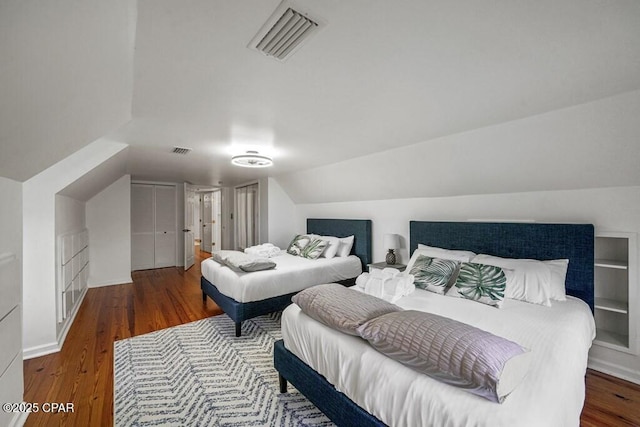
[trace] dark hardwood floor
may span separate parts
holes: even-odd
[[[33,413],[27,419],[26,426],[113,426],[113,345],[114,341],[205,318],[223,313],[210,299],[203,305],[200,287],[200,261],[208,257],[208,253],[196,250],[196,264],[186,272],[181,268],[169,268],[132,272],[133,283],[120,285],[89,289],[68,335],[61,352],[25,361],[24,366],[25,402],[74,402],[74,413],[55,414]]]
[[[220,314],[221,310],[210,300],[203,306],[199,284],[200,274],[200,261],[210,255],[196,250],[196,264],[186,272],[179,268],[170,268],[133,272],[134,283],[89,289],[63,347],[59,353],[24,361],[25,402],[43,402],[74,403],[74,412],[57,414],[32,413],[27,420],[25,426],[113,426],[113,345],[114,341]],[[587,371],[587,397],[581,420],[581,426],[640,426],[640,386],[594,371]]]

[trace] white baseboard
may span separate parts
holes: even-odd
[[[88,285],[89,288],[96,288],[100,287],[116,285],[132,283],[133,282],[131,276],[126,276],[128,277],[124,277],[116,279],[112,279],[96,282],[95,283],[90,281]]]
[[[588,361],[588,367],[594,370],[602,372],[606,374],[611,375],[636,384],[640,384],[640,371],[633,370],[617,365],[611,363],[600,359],[595,359],[590,357]]]
[[[21,427],[24,425],[29,414],[28,412],[25,412],[21,413],[16,413],[9,424],[9,427]]]
[[[80,301],[74,305],[74,307],[69,316],[65,321],[62,328],[58,334],[57,342],[45,344],[34,347],[23,349],[23,359],[25,360],[50,354],[60,351],[63,345],[70,328],[73,323],[88,289],[84,289],[80,295]]]
[[[79,302],[74,303],[74,306],[68,318],[63,322],[63,326],[62,330],[58,333],[58,345],[61,350],[67,335],[70,329],[81,306],[85,296],[87,292],[87,288],[81,291]]]
[[[56,342],[39,345],[34,347],[26,348],[23,351],[23,360],[26,360],[46,355],[58,352],[61,348],[56,340]]]

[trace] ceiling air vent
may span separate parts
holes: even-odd
[[[311,19],[308,14],[295,10],[283,2],[275,11],[248,45],[249,48],[257,50],[265,55],[281,61],[286,59],[306,42],[323,25],[320,21],[315,19]]]
[[[179,147],[175,146],[177,147],[173,147],[172,153],[185,155],[189,153],[189,152],[193,150],[191,148]]]

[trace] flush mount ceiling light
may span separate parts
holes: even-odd
[[[235,155],[232,158],[231,163],[238,166],[245,167],[259,168],[272,166],[273,162],[271,158],[267,156],[261,155],[256,151],[247,151],[245,154]]]

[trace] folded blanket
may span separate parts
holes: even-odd
[[[213,260],[223,265],[225,265],[237,271],[250,272],[276,268],[276,263],[267,258],[253,256],[239,251],[221,250],[219,251],[213,251],[212,256]]]
[[[430,313],[412,310],[406,310],[385,314],[373,319],[357,328],[357,333],[381,353],[415,370],[442,382],[464,389],[494,402],[501,402],[520,384],[527,374],[531,361],[531,353],[516,343],[470,325],[445,317]]]
[[[269,258],[280,254],[281,250],[280,248],[270,243],[263,244],[249,247],[243,251],[247,254],[252,255],[260,257]]]
[[[334,283],[313,286],[304,290],[293,296],[292,301],[299,306],[304,313],[316,320],[332,328],[344,333],[357,336],[357,328],[364,324],[368,321],[384,314],[402,310],[400,307],[382,300],[355,290]]]
[[[394,303],[404,296],[411,294],[416,289],[413,284],[414,276],[410,274],[400,272],[396,269],[392,268],[385,268],[384,270],[376,269],[369,273],[362,273],[356,280],[356,286],[360,287],[366,293],[388,301]]]

